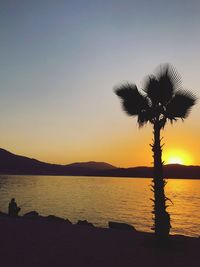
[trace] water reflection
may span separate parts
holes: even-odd
[[[137,230],[147,231],[151,231],[152,222],[151,209],[152,204],[150,200],[152,193],[149,186],[152,180],[148,179],[130,178],[111,178],[89,177],[72,177],[50,176],[0,176],[0,210],[7,211],[7,206],[10,199],[14,196],[19,204],[25,204],[22,209],[22,214],[31,210],[36,210],[41,214],[45,215],[52,214],[70,219],[73,223],[80,219],[86,219],[98,226],[107,226],[108,221],[112,220],[129,223],[135,226]],[[172,233],[196,236],[200,234],[200,216],[199,212],[200,198],[200,181],[194,180],[182,180],[174,179],[168,181],[166,188],[167,196],[172,199],[174,205],[170,205],[169,210],[171,216],[173,229]]]

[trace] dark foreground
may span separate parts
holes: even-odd
[[[193,238],[181,236],[172,236],[170,244],[167,248],[160,248],[155,246],[154,240],[152,234],[132,231],[108,229],[104,229],[80,225],[71,225],[64,222],[53,222],[37,219],[13,218],[0,218],[0,240],[1,244],[0,253],[0,266],[5,267],[68,267],[112,267],[146,266],[144,267],[168,266],[185,267],[183,266],[200,267],[200,238]]]

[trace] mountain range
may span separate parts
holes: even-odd
[[[141,167],[123,168],[119,168],[107,163],[103,162],[93,162],[95,161],[86,162],[74,163],[66,165],[52,164],[39,161],[38,160],[22,156],[16,155],[4,149],[0,149],[0,174],[33,175],[53,175],[88,176],[99,176],[122,177],[153,177],[153,167]],[[164,177],[169,178],[181,178],[200,179],[200,166],[188,166],[177,164],[170,164],[164,166]]]

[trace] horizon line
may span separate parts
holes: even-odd
[[[63,163],[65,164],[60,163],[56,163],[43,161],[36,158],[31,158],[33,157],[26,156],[19,154],[15,154],[15,153],[8,150],[4,148],[0,147],[0,150],[2,150],[13,155],[27,158],[29,159],[38,161],[42,163],[50,164],[54,165],[65,166],[73,164],[90,163],[103,163],[108,164],[116,168],[121,169],[138,168],[153,168],[153,164],[152,166],[146,165],[136,165],[128,167],[122,167],[116,166],[108,162],[104,161],[97,161],[93,160],[83,161],[77,161],[69,163]],[[163,164],[163,166],[168,166],[168,165],[172,166],[173,165],[184,166],[199,167],[200,165],[196,165],[192,164],[192,165],[176,163],[169,163],[167,164]]]

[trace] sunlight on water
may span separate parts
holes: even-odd
[[[92,177],[72,177],[50,176],[0,176],[0,210],[7,211],[8,202],[12,197],[16,198],[18,205],[22,205],[22,214],[32,210],[36,210],[43,215],[53,214],[59,216],[67,218],[75,223],[80,219],[86,219],[98,226],[106,227],[109,220],[128,223],[134,225],[137,230],[147,231],[151,231],[152,221],[151,211],[152,209],[152,203],[150,200],[152,193],[150,189],[151,180],[138,178],[114,178]],[[171,233],[176,234],[182,234],[192,236],[200,236],[200,215],[199,211],[200,199],[200,181],[196,180],[182,180],[174,179],[168,181],[166,188],[167,196],[173,201],[173,205],[169,202],[170,206],[169,211],[171,215],[172,224],[173,228]]]

